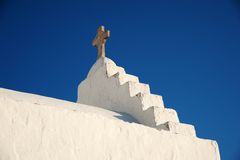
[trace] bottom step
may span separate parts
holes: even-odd
[[[189,136],[194,136],[195,138],[196,134],[195,129],[193,125],[185,124],[182,123],[170,122],[171,121],[167,122],[158,126],[157,127],[158,130],[164,130],[169,131],[173,133]]]

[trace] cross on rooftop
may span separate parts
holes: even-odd
[[[96,45],[98,48],[98,58],[103,57],[105,57],[105,44],[108,37],[110,37],[110,31],[108,30],[105,31],[105,30],[104,26],[100,26],[97,31],[97,34],[92,43],[92,44],[95,48]]]

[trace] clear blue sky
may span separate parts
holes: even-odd
[[[91,42],[95,35],[97,27],[103,24],[106,28],[111,30],[111,36],[107,43],[106,52],[108,57],[112,59],[119,65],[125,68],[128,73],[139,76],[142,82],[150,84],[152,93],[163,95],[166,106],[176,109],[182,122],[189,123],[195,125],[198,136],[202,138],[216,139],[219,145],[222,159],[231,160],[240,160],[240,0],[234,0],[155,0],[135,0],[108,1],[104,0],[73,1],[69,0],[0,0],[0,87],[49,96],[72,101],[76,100],[78,83],[85,78],[91,66],[96,61],[97,50],[91,46]]]

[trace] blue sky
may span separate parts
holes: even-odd
[[[107,43],[105,54],[119,65],[125,68],[127,72],[139,77],[141,82],[149,84],[153,93],[162,95],[166,106],[176,109],[182,122],[193,124],[196,128],[199,137],[217,140],[220,150],[222,159],[231,160],[240,160],[240,71],[240,0],[203,0],[199,1],[189,0],[180,1],[176,0],[165,1],[161,0],[134,1],[124,0],[119,1],[95,0],[82,1],[64,0],[0,0],[0,87],[38,94],[72,101],[76,101],[78,83],[85,78],[91,66],[96,61],[97,50],[90,45],[99,25],[103,25],[111,31],[111,36]]]

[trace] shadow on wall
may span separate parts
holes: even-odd
[[[118,115],[113,116],[115,117],[126,122],[133,123],[139,123],[137,120],[130,115],[129,114],[117,112],[118,113],[120,114]]]

